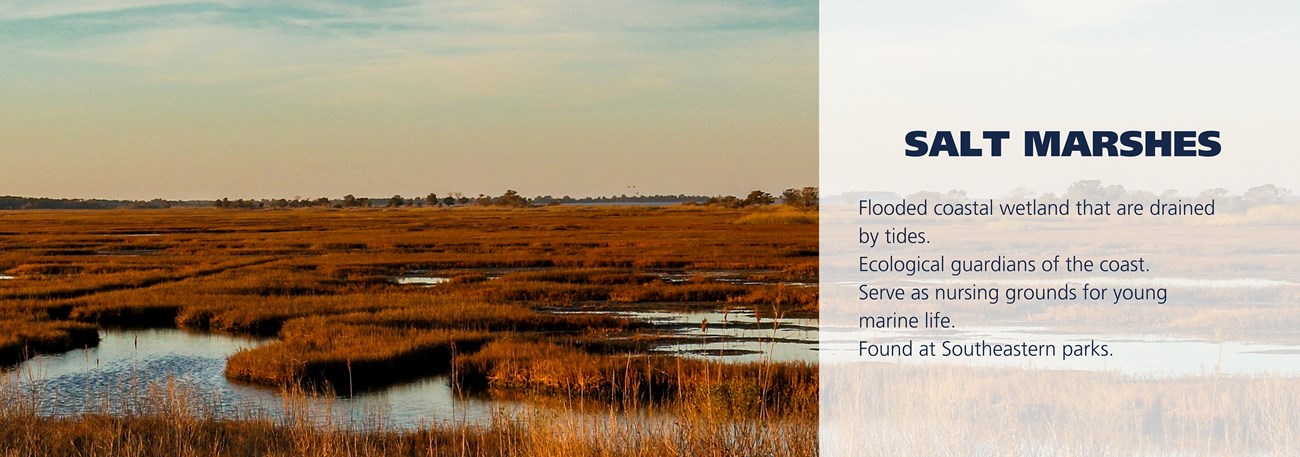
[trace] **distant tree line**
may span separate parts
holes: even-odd
[[[720,206],[737,208],[774,205],[780,203],[802,209],[816,209],[818,202],[818,191],[816,187],[786,189],[779,197],[760,190],[754,190],[742,199],[736,196],[666,195],[628,195],[587,197],[556,197],[549,195],[528,198],[513,190],[509,190],[498,196],[480,194],[473,198],[457,192],[442,196],[432,192],[423,197],[408,198],[398,194],[388,198],[358,197],[350,194],[339,198],[320,197],[316,198],[240,199],[223,198],[211,201],[197,200],[189,201],[156,199],[152,200],[60,199],[8,196],[0,197],[0,210],[31,209],[106,209],[191,207],[212,206],[225,209],[342,208],[370,208],[486,206],[511,207],[544,206],[566,204],[686,204]]]
[[[141,209],[162,208],[169,208],[175,206],[206,206],[208,202],[178,201],[160,199],[146,200],[77,199],[60,199],[36,197],[0,196],[0,210],[35,209],[110,209],[133,208]]]
[[[239,209],[284,208],[321,207],[328,207],[332,206],[331,200],[325,196],[318,199],[303,199],[299,198],[291,199],[270,199],[252,200],[238,199],[233,201],[227,198],[215,201],[212,205],[220,208]]]
[[[754,189],[744,199],[732,195],[711,197],[700,203],[709,206],[721,206],[731,208],[737,208],[772,205],[778,202],[777,198],[764,191]],[[785,189],[778,201],[783,204],[801,210],[810,210],[817,209],[819,204],[819,189],[815,187]]]
[[[293,198],[289,199],[232,200],[225,198],[213,202],[213,207],[233,209],[294,208],[310,207],[363,208],[383,207],[387,208],[414,207],[494,206],[513,207],[545,206],[563,204],[674,203],[705,203],[710,197],[694,195],[641,195],[631,196],[625,195],[575,198],[570,196],[556,197],[549,195],[528,198],[513,190],[508,190],[501,195],[495,196],[483,194],[471,197],[455,192],[442,196],[432,193],[420,198],[409,198],[398,194],[388,198],[374,198],[358,197],[350,194],[338,199],[323,197],[312,199]]]
[[[702,203],[707,200],[708,196],[682,194],[674,195],[657,194],[653,195],[636,195],[630,196],[624,194],[616,196],[582,197],[577,198],[566,195],[562,197],[540,196],[534,199],[535,203],[543,205],[556,203],[567,204],[603,204],[626,203]]]

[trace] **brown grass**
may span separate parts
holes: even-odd
[[[297,384],[349,393],[360,387],[372,388],[407,378],[429,374],[430,367],[448,367],[456,350],[474,351],[487,339],[487,334],[456,330],[416,330],[332,322],[322,316],[294,320],[283,328],[278,342],[239,351],[230,357],[226,369],[226,376],[238,380],[280,386]]]
[[[779,285],[742,286],[706,279],[675,284],[663,277],[724,270],[737,279],[771,280],[776,275],[798,280],[815,274],[815,227],[765,226],[736,230],[731,223],[748,211],[693,208],[607,208],[467,209],[455,210],[341,211],[311,209],[287,211],[172,210],[162,211],[27,211],[3,213],[0,232],[15,234],[0,240],[0,273],[17,278],[0,282],[0,309],[23,310],[23,319],[9,319],[0,338],[5,348],[24,347],[36,351],[68,349],[48,333],[77,328],[72,322],[128,326],[175,326],[273,336],[290,320],[307,317],[373,314],[376,325],[402,325],[406,317],[434,308],[455,311],[438,313],[442,322],[421,324],[445,328],[463,326],[520,331],[572,330],[575,325],[610,327],[609,323],[565,321],[544,317],[532,309],[582,309],[598,303],[684,302],[720,307],[727,303],[769,309],[773,306],[815,307],[815,293],[780,289]],[[421,271],[456,279],[431,289],[393,284],[391,277]]]
[[[239,419],[224,418],[200,391],[171,380],[137,386],[123,397],[135,398],[131,407],[121,407],[122,398],[107,399],[83,416],[57,419],[37,414],[35,406],[13,391],[13,385],[0,384],[0,456],[51,457],[102,455],[129,457],[164,456],[454,456],[475,457],[530,456],[553,457],[582,456],[788,456],[797,457],[817,455],[815,415],[742,422],[700,410],[664,411],[636,405],[632,411],[580,411],[540,407],[514,416],[498,413],[489,425],[446,423],[409,430],[390,430],[378,422],[348,425],[335,422],[318,409],[309,408],[302,390],[283,391],[289,413],[281,417],[268,417],[256,412],[242,412]]]
[[[38,353],[60,352],[98,344],[99,338],[97,329],[91,325],[67,322],[54,322],[37,319],[12,318],[0,322],[0,366],[16,363]]]
[[[645,353],[671,338],[642,322],[606,315],[562,311],[629,310],[666,304],[693,309],[752,308],[760,312],[816,309],[816,287],[785,286],[784,282],[816,282],[817,231],[814,225],[767,223],[737,226],[752,211],[711,208],[561,208],[233,211],[184,209],[152,211],[23,211],[0,214],[0,273],[16,279],[0,281],[0,358],[0,364],[12,364],[27,356],[96,344],[96,325],[187,328],[268,336],[275,340],[233,355],[227,363],[227,377],[261,384],[341,392],[378,388],[405,378],[452,371],[464,390],[525,397],[530,403],[584,403],[630,415],[650,414],[681,418],[594,425],[570,409],[502,421],[486,429],[446,428],[387,434],[347,432],[261,420],[226,420],[170,410],[137,415],[107,414],[57,420],[11,409],[0,414],[0,442],[22,455],[648,455],[811,455],[815,440],[816,371],[807,364],[728,365]],[[451,278],[433,287],[395,284],[394,278],[409,275]]]
[[[734,221],[735,224],[746,225],[776,224],[777,225],[816,225],[819,220],[817,211],[803,211],[790,208],[778,208],[780,209],[762,210],[747,214]]]
[[[773,364],[767,363],[727,364],[659,355],[592,355],[576,349],[551,343],[510,339],[492,342],[476,353],[457,359],[455,372],[457,385],[470,390],[488,390],[578,398],[623,405],[668,402],[684,407],[720,408],[733,413],[735,417],[766,417],[770,414],[783,415],[816,411],[816,366],[807,364]]]

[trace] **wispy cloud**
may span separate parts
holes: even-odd
[[[235,0],[210,1],[112,0],[100,2],[8,2],[0,9],[0,127],[1,149],[32,151],[27,157],[0,169],[0,181],[32,189],[107,188],[123,184],[118,175],[184,188],[204,181],[210,195],[238,195],[250,180],[292,193],[393,188],[395,182],[423,190],[434,179],[447,189],[485,191],[506,185],[578,193],[625,188],[628,180],[659,183],[669,192],[721,192],[727,187],[779,189],[816,181],[817,2],[813,1],[756,0],[316,1],[274,2]],[[99,181],[50,175],[32,172],[54,158],[105,172]],[[119,172],[130,163],[169,163],[145,175]],[[245,168],[198,173],[190,171],[196,161]],[[537,172],[558,163],[584,170],[580,175]],[[745,163],[743,176],[724,177]],[[416,165],[455,163],[457,168]]]
[[[148,0],[81,0],[61,1],[17,0],[0,4],[0,20],[17,20],[54,19],[119,13],[143,9],[167,6],[192,5],[231,5],[236,2],[210,1]]]
[[[57,8],[41,2],[19,3],[0,11],[0,20],[23,25],[26,32],[10,41],[23,43],[20,52],[36,56],[134,68],[145,81],[200,84],[263,83],[257,90],[291,94],[318,101],[383,102],[436,99],[463,97],[541,97],[537,94],[554,94],[558,98],[660,88],[682,79],[681,58],[705,68],[725,63],[727,53],[753,54],[753,46],[781,45],[778,40],[797,34],[805,45],[816,35],[816,3],[667,2],[547,0],[524,3],[500,0],[433,2],[393,2],[362,7],[345,2],[318,2],[275,7],[260,3],[138,0],[61,4]]]

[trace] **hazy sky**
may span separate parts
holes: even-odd
[[[510,187],[526,195],[563,194],[737,193],[817,184],[818,11],[815,1],[602,0],[305,2],[122,0],[64,1],[22,0],[0,5],[0,194],[67,197],[180,198],[422,195],[429,192],[499,193]]]
[[[824,194],[852,189],[895,191],[965,189],[974,194],[997,196],[1017,187],[1059,193],[1075,180],[1090,179],[1158,192],[1171,188],[1193,193],[1217,186],[1236,192],[1267,182],[1300,191],[1300,155],[1293,138],[1300,123],[1300,1],[1114,0],[1063,2],[1035,0],[944,1],[822,0],[821,64],[823,169],[820,177]],[[1028,130],[1219,130],[1224,151],[1216,158],[1025,158],[1019,133]],[[911,130],[1011,130],[1015,151],[1000,158],[906,158],[904,136]]]

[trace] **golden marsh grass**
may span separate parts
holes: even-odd
[[[35,353],[54,353],[96,344],[98,326],[165,327],[254,335],[273,339],[230,356],[225,369],[227,378],[286,389],[285,398],[376,388],[409,378],[449,372],[466,394],[517,396],[537,404],[583,405],[502,417],[487,426],[446,425],[403,431],[354,430],[259,417],[231,418],[203,412],[201,395],[182,400],[165,392],[145,395],[152,406],[126,414],[111,405],[79,417],[45,417],[26,405],[25,396],[7,397],[0,413],[0,439],[12,455],[706,455],[813,455],[816,451],[816,369],[813,365],[769,363],[730,364],[646,353],[668,339],[643,321],[599,313],[663,307],[809,315],[817,311],[817,226],[775,223],[736,226],[754,211],[716,208],[616,208],[553,207],[526,209],[483,208],[378,210],[305,209],[250,211],[207,209],[92,211],[24,211],[0,213],[0,274],[15,277],[0,284],[0,363],[12,364]],[[398,278],[429,277],[429,287],[398,282]],[[591,412],[604,410],[618,420],[593,422]]]

